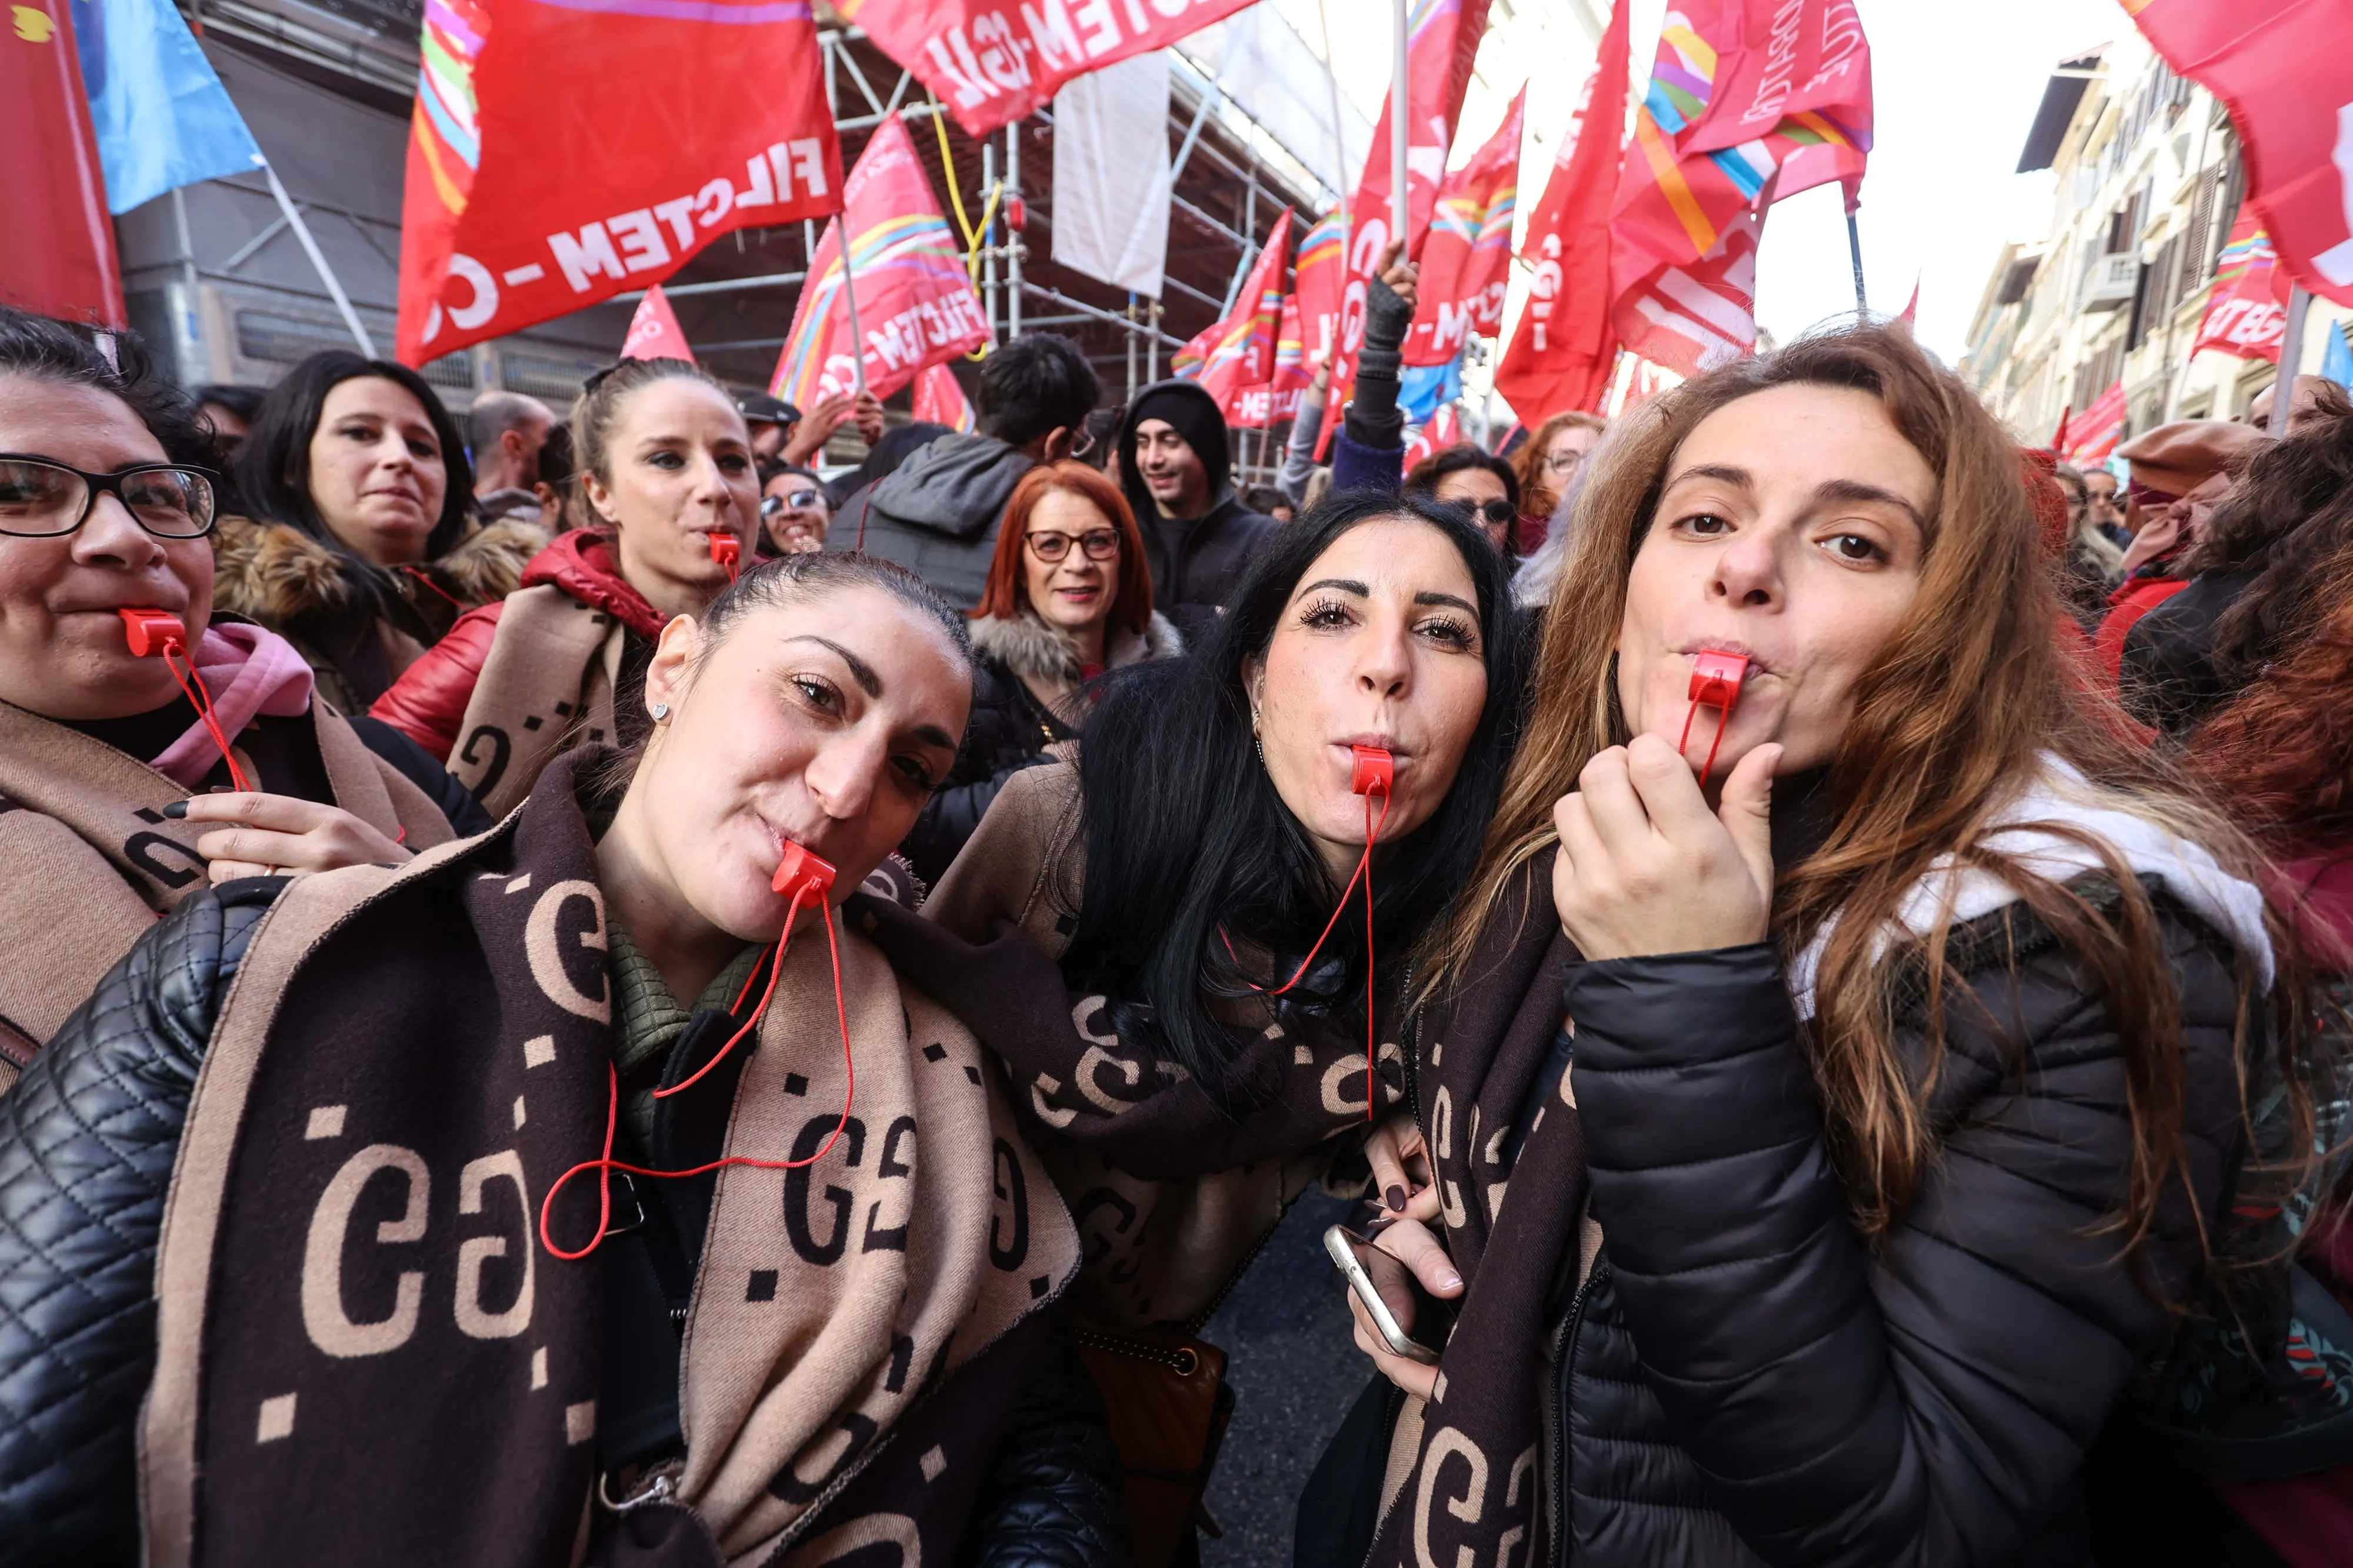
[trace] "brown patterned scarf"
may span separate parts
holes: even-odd
[[[1433,1400],[1409,1400],[1392,1436],[1382,1519],[1368,1563],[1379,1568],[1429,1568],[1430,1563],[1528,1563],[1540,1542],[1539,1434],[1546,1405],[1532,1352],[1544,1342],[1557,1288],[1591,1256],[1578,1242],[1588,1185],[1583,1140],[1567,1075],[1535,1115],[1514,1160],[1511,1137],[1562,1024],[1562,981],[1576,954],[1554,915],[1549,894],[1552,856],[1547,850],[1513,883],[1452,995],[1442,1000],[1416,1041],[1420,1122],[1433,1159],[1449,1252],[1468,1285],[1443,1354]]]
[[[1221,1107],[1177,1066],[1118,1037],[1104,996],[1068,991],[1055,961],[1067,944],[1083,881],[1083,846],[1076,772],[1060,765],[1027,769],[1014,775],[923,911],[928,921],[890,921],[875,933],[895,958],[918,969],[1007,1067],[1086,1247],[1085,1305],[1120,1326],[1199,1322],[1287,1207],[1331,1165],[1342,1138],[1366,1126],[1364,1038],[1342,1029],[1283,1023],[1266,998],[1244,998],[1223,1008],[1223,1020],[1241,1042],[1241,1075],[1261,1092],[1247,1107]],[[1382,1108],[1403,1100],[1402,1048],[1391,1041],[1379,1048]]]
[[[558,1176],[598,1151],[607,1124],[611,1042],[604,906],[574,772],[597,752],[584,748],[550,766],[523,809],[492,834],[391,871],[362,867],[293,882],[255,935],[206,1056],[174,1176],[158,1259],[159,1357],[140,1443],[147,1554],[159,1566],[264,1562],[568,1563],[609,1520],[591,1500],[604,1344],[601,1255],[565,1263],[541,1245],[542,1201]],[[901,1563],[951,1561],[999,1418],[1016,1394],[1034,1317],[1076,1274],[1077,1241],[969,1032],[895,971],[859,930],[868,900],[853,899],[839,956],[857,1072],[855,1114],[833,1152],[798,1173],[733,1166],[721,1172],[681,1352],[681,1411],[688,1454],[675,1493],[700,1524],[644,1560],[770,1562],[816,1568],[894,1543]],[[835,1128],[847,1093],[823,933],[797,937],[733,1098],[725,1152],[771,1159],[811,1153]],[[547,1223],[567,1249],[596,1234],[594,1173],[566,1186]]]
[[[206,862],[195,848],[208,825],[163,817],[162,807],[187,797],[187,790],[139,758],[26,710],[0,702],[0,1054],[6,1083],[156,919],[206,882]],[[435,804],[404,776],[369,752],[347,722],[322,701],[311,707],[320,756],[337,805],[419,850],[448,842],[453,834]]]
[[[609,742],[615,735],[614,699],[627,628],[614,616],[586,605],[551,583],[517,591],[504,601],[493,642],[471,693],[448,766],[494,817],[502,817],[527,796],[548,761],[575,744]]]

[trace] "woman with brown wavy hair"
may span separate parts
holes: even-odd
[[[1430,1004],[1411,1053],[1425,1187],[1393,1214],[1369,1253],[1400,1316],[1458,1297],[1431,1364],[1390,1352],[1359,1305],[1357,1340],[1406,1397],[1354,1417],[1372,1484],[1342,1507],[1372,1563],[1528,1561],[1962,1564],[2087,1558],[2086,1456],[2133,1373],[2158,1356],[2193,1292],[2242,1160],[2241,1079],[2264,1069],[2273,953],[2245,844],[2065,672],[2051,633],[2061,613],[2016,450],[1967,388],[1895,329],[1829,331],[1685,384],[1645,405],[1603,455],[1580,498],[1576,552],[1549,611],[1531,710],[1481,864],[1421,976]]]

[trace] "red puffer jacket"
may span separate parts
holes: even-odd
[[[503,602],[469,610],[425,656],[410,666],[371,708],[370,714],[403,731],[436,758],[447,759],[456,746],[466,710],[494,640]],[[533,558],[522,573],[521,589],[549,584],[589,607],[613,616],[629,629],[650,639],[659,637],[665,620],[621,574],[610,542],[585,530],[565,533]]]

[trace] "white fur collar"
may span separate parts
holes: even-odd
[[[1032,614],[1024,613],[1014,616],[977,618],[971,623],[971,635],[976,652],[1000,661],[1018,677],[1053,688],[1075,686],[1081,678],[1081,661],[1068,640]],[[1106,638],[1106,667],[1113,669],[1149,659],[1175,657],[1183,652],[1182,637],[1166,617],[1155,610],[1142,635],[1114,626]]]
[[[2041,826],[2058,822],[2105,841],[2139,875],[2157,883],[2254,959],[2261,983],[2267,990],[2274,978],[2274,954],[2264,926],[2263,893],[2255,885],[2226,872],[2205,847],[2179,837],[2160,824],[2129,812],[2115,796],[2104,796],[2081,773],[2057,755],[2045,753],[2042,777],[1996,815],[1995,824],[2017,824],[1990,833],[1985,846],[2014,858],[2029,871],[2057,882],[2106,868],[2091,850]],[[1997,879],[1977,868],[1957,871],[1947,858],[1940,859],[1909,892],[1897,912],[1897,921],[1917,937],[1934,931],[1941,906],[1950,899],[1949,920],[1958,925],[2015,902],[2017,895]],[[1814,982],[1836,918],[1832,917],[1790,964],[1786,979],[1799,1018],[1810,1020],[1816,1010]],[[1890,939],[1883,935],[1877,946],[1883,952]]]

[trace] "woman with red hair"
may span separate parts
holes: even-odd
[[[1064,460],[1030,468],[1011,492],[971,632],[978,665],[970,723],[955,762],[901,850],[926,883],[937,881],[975,830],[1004,782],[1018,770],[1052,760],[1048,750],[1075,739],[1083,713],[1082,686],[1108,669],[1181,653],[1182,638],[1170,622],[1153,609],[1153,588],[1141,536],[1124,495],[1112,480],[1082,462]]]

